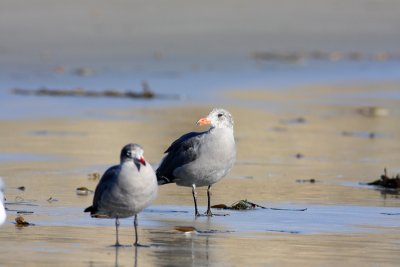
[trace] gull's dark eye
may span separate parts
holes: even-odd
[[[217,116],[219,117],[217,118],[220,118],[224,115],[221,113],[220,112]]]

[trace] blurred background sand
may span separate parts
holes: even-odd
[[[397,50],[400,39],[398,28],[400,3],[392,0],[373,1],[369,0],[352,0],[344,2],[339,0],[267,1],[253,0],[244,2],[235,0],[231,1],[222,0],[212,1],[112,1],[57,1],[39,0],[34,2],[2,0],[0,14],[0,32],[2,36],[1,51],[2,61],[13,64],[61,64],[92,63],[114,67],[125,65],[139,65],[155,59],[186,60],[192,64],[199,62],[217,62],[221,60],[242,57],[257,51],[304,51],[317,50],[375,52]]]

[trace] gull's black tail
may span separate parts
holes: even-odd
[[[158,172],[156,172],[157,179],[158,185],[169,184],[167,183],[172,183],[172,181],[167,177],[163,175],[162,175]]]
[[[90,206],[88,207],[83,211],[86,212],[91,212],[89,213],[93,214],[97,212],[97,208],[93,207],[94,206]]]

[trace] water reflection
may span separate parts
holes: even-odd
[[[117,246],[115,248],[115,267],[119,267],[120,266],[119,263],[119,250],[122,249],[121,247]],[[138,265],[138,247],[134,246],[134,267],[137,267]]]
[[[151,236],[151,240],[152,244],[156,244],[158,248],[154,252],[155,265],[160,266],[210,266],[210,236],[193,233],[189,234],[181,233],[166,233],[158,232]]]
[[[138,266],[139,256],[140,252],[146,259],[149,252],[155,263],[151,264],[146,260],[146,262],[142,262],[141,266],[147,266],[151,265],[160,266],[210,266],[210,236],[206,235],[192,233],[192,234],[164,232],[155,232],[150,239],[151,246],[147,248],[134,247],[133,255],[134,259],[134,267]],[[126,259],[126,252],[132,253],[131,248],[121,247],[115,247],[115,261],[114,266],[116,267],[125,266],[127,262]]]
[[[375,190],[379,191],[383,199],[394,198],[398,199],[399,197],[400,199],[400,191],[397,189],[382,189],[380,188]]]
[[[119,252],[119,248],[117,245],[115,248],[115,267],[118,267],[119,266],[118,262]]]

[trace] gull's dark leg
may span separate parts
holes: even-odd
[[[138,220],[137,215],[136,213],[134,217],[134,221],[135,237],[135,241],[134,246],[138,246],[138,230],[137,232]]]
[[[118,229],[120,224],[119,221],[118,217],[117,216],[115,220],[116,232],[116,241],[115,245],[116,247],[120,246],[119,240],[119,236]]]
[[[207,191],[208,202],[208,206],[206,215],[208,216],[212,216],[213,215],[211,211],[211,192],[210,188],[211,190],[211,185],[209,185]]]
[[[134,246],[135,248],[140,247],[150,247],[147,245],[143,245],[138,242],[138,216],[139,215],[135,214],[134,219],[134,223],[135,235],[135,239]],[[136,262],[136,257],[135,260]],[[136,253],[136,250],[135,251]]]
[[[196,186],[194,183],[192,186],[192,192],[195,208],[195,214],[196,218],[198,216],[200,216],[199,211],[198,213],[197,202],[197,197]]]

